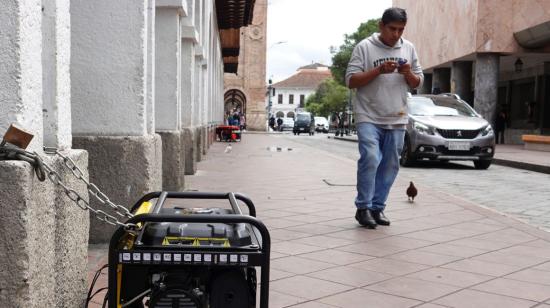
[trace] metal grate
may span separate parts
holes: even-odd
[[[455,130],[437,129],[438,133],[443,137],[449,139],[474,139],[479,134],[480,130]]]

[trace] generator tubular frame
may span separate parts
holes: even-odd
[[[161,192],[151,192],[142,197],[132,208],[131,212],[135,212],[140,206],[144,202],[157,198],[157,201],[151,213],[137,215],[129,219],[126,223],[133,224],[141,223],[145,227],[145,223],[150,222],[197,223],[224,223],[228,224],[239,223],[251,224],[253,232],[259,231],[261,240],[259,254],[261,261],[259,267],[261,268],[260,291],[260,304],[259,308],[268,308],[269,300],[269,279],[270,257],[270,234],[265,224],[256,218],[256,210],[252,201],[247,197],[241,194],[237,193],[197,192],[171,192],[163,191]],[[224,199],[228,200],[235,214],[217,215],[204,214],[176,215],[158,214],[164,203],[167,198],[188,199]],[[109,264],[108,287],[108,296],[109,308],[117,308],[117,295],[118,291],[117,268],[120,263],[118,257],[120,250],[116,247],[120,244],[120,239],[129,232],[120,226],[115,232],[111,238],[109,246]],[[250,216],[243,214],[236,200],[244,202],[248,208]]]

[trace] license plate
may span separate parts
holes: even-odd
[[[300,128],[301,132],[302,131],[306,128]]]
[[[448,144],[448,148],[449,150],[464,151],[469,151],[470,149],[470,143],[468,142],[449,142]]]

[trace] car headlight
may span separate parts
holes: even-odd
[[[481,131],[482,136],[486,136],[490,134],[493,134],[493,130],[491,126],[492,125],[487,125],[482,131],[482,133]]]
[[[434,128],[427,125],[423,123],[419,122],[414,122],[413,125],[414,130],[415,130],[420,133],[430,135],[435,135],[435,131]]]

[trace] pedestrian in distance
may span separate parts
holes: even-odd
[[[273,132],[274,130],[275,132],[275,117],[272,115],[269,120],[269,126]]]
[[[408,123],[407,110],[407,91],[420,87],[424,78],[414,45],[402,37],[407,21],[407,15],[404,9],[394,7],[385,10],[379,24],[379,33],[374,34],[358,43],[354,49],[346,71],[346,84],[351,89],[355,89],[355,115],[360,157],[357,170],[356,220],[365,227],[373,229],[378,225],[389,225],[390,221],[384,214],[387,197],[399,170],[399,155],[403,147],[406,124]]]
[[[277,129],[278,131],[282,131],[282,126],[283,122],[282,118],[279,117],[277,120]]]
[[[495,122],[495,130],[496,144],[504,144],[504,133],[506,126],[506,121],[507,119],[505,111],[501,111],[498,115]]]

